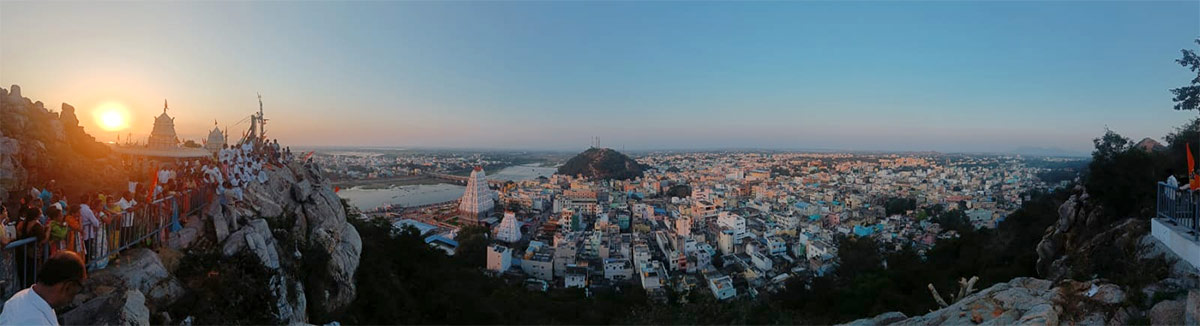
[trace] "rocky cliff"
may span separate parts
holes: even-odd
[[[167,246],[156,250],[134,249],[122,253],[110,266],[95,273],[84,283],[85,289],[63,318],[69,324],[113,323],[118,324],[178,323],[185,319],[198,324],[249,323],[253,324],[326,322],[354,300],[356,292],[354,276],[358,268],[362,244],[358,232],[349,222],[342,202],[315,169],[298,163],[270,170],[269,183],[253,185],[246,190],[246,201],[225,205],[215,202],[205,207],[201,214],[188,217],[182,230],[171,233]]]
[[[80,126],[73,106],[63,103],[59,112],[48,110],[43,103],[23,97],[19,85],[13,85],[8,89],[0,88],[0,191],[1,199],[7,199],[9,194],[35,186],[39,187],[51,180],[72,180],[59,184],[70,194],[77,194],[85,191],[120,187],[124,174],[117,170],[115,158],[111,157],[108,147],[98,142]]]

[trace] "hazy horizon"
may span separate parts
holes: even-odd
[[[596,136],[604,147],[635,150],[780,149],[823,148],[846,151],[1010,152],[1023,147],[1056,148],[1085,155],[1106,126],[1134,140],[1159,139],[1197,114],[1172,110],[1170,89],[1189,82],[1189,72],[1174,62],[1182,48],[1193,48],[1200,19],[1200,2],[1172,2],[768,2],[738,3],[364,2],[335,3],[209,2],[1,2],[0,10],[0,85],[21,85],[23,95],[57,111],[61,102],[72,104],[87,131],[105,142],[129,134],[143,140],[167,99],[180,138],[200,140],[213,128],[213,120],[236,136],[249,125],[235,123],[257,109],[256,93],[262,93],[268,119],[269,136],[295,146],[374,146],[535,150],[584,150]],[[104,132],[93,115],[108,104],[126,109],[128,128]]]

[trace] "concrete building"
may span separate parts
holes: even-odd
[[[737,293],[736,289],[733,285],[732,279],[728,276],[723,275],[714,277],[706,274],[708,278],[708,287],[717,300],[726,300],[735,297]]]
[[[634,269],[631,261],[623,258],[612,258],[604,260],[604,278],[614,281],[624,281],[632,278]]]
[[[564,277],[564,287],[569,288],[583,288],[587,286],[587,277],[588,271],[586,266],[579,266],[575,264],[569,264],[567,267]]]
[[[522,270],[528,275],[535,278],[547,281],[552,281],[554,276],[553,259],[555,252],[553,248],[542,246],[531,252],[527,252],[525,259],[521,263]]]
[[[506,272],[512,266],[512,250],[509,248],[498,244],[494,244],[488,247],[487,258],[487,268],[488,270],[498,274]]]

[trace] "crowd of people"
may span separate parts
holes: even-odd
[[[120,247],[143,241],[165,241],[170,233],[180,229],[179,214],[190,211],[193,196],[204,196],[204,203],[218,197],[223,204],[243,200],[243,188],[252,182],[266,183],[268,170],[287,163],[291,158],[290,148],[280,148],[278,141],[250,140],[231,146],[227,145],[211,157],[165,161],[144,159],[134,162],[125,162],[129,187],[113,191],[91,191],[69,197],[54,179],[41,187],[36,187],[0,203],[0,223],[3,227],[0,237],[0,247],[7,247],[11,242],[31,238],[34,244],[8,253],[17,266],[22,271],[31,260],[41,261],[58,253],[67,251],[78,253],[87,264],[103,267]],[[176,197],[172,205],[162,199]],[[149,237],[153,232],[161,230],[157,237]]]

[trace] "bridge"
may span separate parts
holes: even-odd
[[[442,173],[424,173],[425,176],[438,179],[455,182],[456,183],[465,185],[468,181],[469,177],[465,176],[454,175]],[[489,185],[499,187],[503,186],[509,180],[491,180],[487,180]]]

